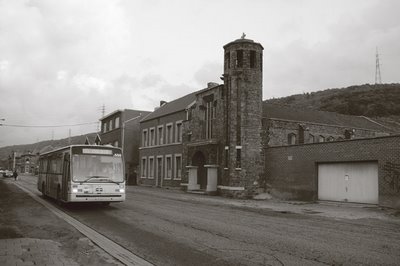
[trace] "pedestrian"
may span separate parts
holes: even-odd
[[[18,175],[18,174],[16,170],[14,170],[13,175],[13,176],[16,182]]]

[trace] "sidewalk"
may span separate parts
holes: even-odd
[[[10,266],[29,265],[73,266],[84,265],[122,265],[98,247],[69,224],[59,218],[14,185],[14,179],[0,179],[0,265]]]
[[[400,210],[382,207],[375,205],[366,204],[348,203],[322,201],[318,202],[286,201],[275,199],[252,200],[248,199],[244,200],[197,194],[193,194],[174,189],[169,189],[152,187],[136,186],[129,186],[127,191],[137,192],[141,193],[162,195],[163,197],[174,198],[185,201],[200,201],[212,205],[225,205],[240,208],[245,208],[260,212],[265,211],[271,211],[283,213],[290,213],[319,216],[336,219],[370,219],[391,220],[400,222]]]

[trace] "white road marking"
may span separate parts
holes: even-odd
[[[63,212],[33,193],[27,188],[22,185],[17,183],[12,183],[24,191],[29,195],[35,200],[47,208],[57,216],[65,221],[70,224],[87,237],[106,252],[121,262],[126,265],[133,266],[149,266],[154,265],[145,260],[132,253],[128,250],[119,245],[108,238],[102,235],[96,231],[85,225],[80,222],[74,218]]]

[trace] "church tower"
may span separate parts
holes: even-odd
[[[245,38],[245,33],[241,38],[229,43],[224,46],[224,72],[223,76],[224,84],[224,98],[225,106],[224,119],[225,127],[224,142],[225,142],[223,160],[224,166],[222,183],[238,196],[248,196],[252,194],[257,187],[263,170],[261,135],[262,103],[262,76],[263,48],[261,44]]]

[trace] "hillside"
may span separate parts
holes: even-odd
[[[310,109],[334,112],[349,115],[365,116],[373,118],[386,126],[390,127],[397,132],[400,132],[400,84],[396,83],[394,84],[385,84],[373,85],[367,84],[338,89],[329,89],[315,92],[299,94],[286,97],[266,100],[266,102],[270,103],[288,105],[294,107],[306,108]]]
[[[87,136],[92,143],[96,137],[96,133],[90,133],[85,135],[75,136],[71,137],[71,141],[67,138],[56,140],[49,140],[31,144],[18,145],[8,146],[0,148],[0,166],[6,166],[8,157],[14,152],[18,154],[29,152],[35,154],[40,152],[47,151],[57,148],[66,146],[70,144],[84,144]]]

